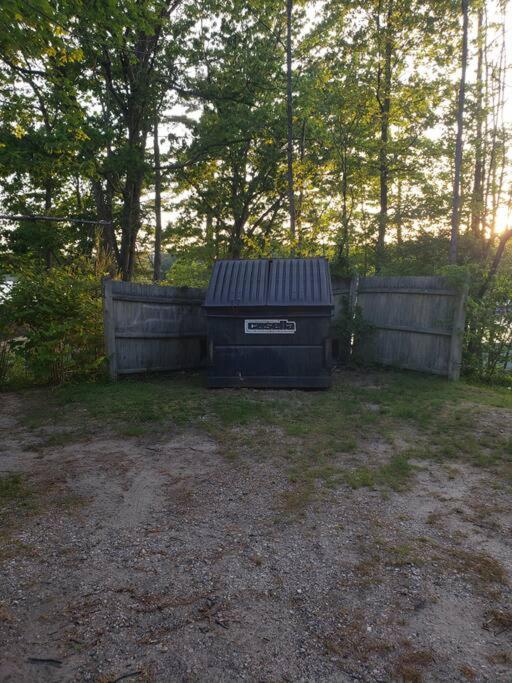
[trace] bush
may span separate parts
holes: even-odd
[[[8,372],[7,356],[12,354],[15,362],[19,358],[32,379],[38,383],[58,384],[74,378],[83,378],[96,375],[102,371],[104,361],[101,286],[99,279],[80,262],[75,266],[58,267],[42,272],[30,267],[20,273],[9,295],[0,305],[0,335],[5,349],[4,370]]]
[[[512,370],[512,277],[508,274],[499,275],[481,299],[476,294],[469,297],[466,308],[467,323],[464,344],[464,370],[469,374],[475,375],[482,379],[496,381],[503,379],[510,382]]]
[[[172,265],[166,275],[166,284],[178,287],[192,287],[203,288],[208,285],[211,272],[211,264],[199,259],[180,257]]]
[[[343,298],[341,310],[332,327],[334,335],[338,342],[339,346],[339,350],[338,359],[339,363],[344,364],[351,362],[358,363],[362,363],[362,355],[361,351],[368,342],[373,331],[373,327],[364,320],[361,307],[357,305],[351,310],[348,298]]]

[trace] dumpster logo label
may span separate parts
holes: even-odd
[[[296,322],[283,319],[252,319],[250,320],[245,320],[245,334],[294,334],[296,331]]]

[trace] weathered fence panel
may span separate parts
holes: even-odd
[[[344,299],[348,305],[350,299],[351,289],[353,292],[353,278],[348,277],[346,278],[342,278],[332,277],[332,285],[334,301],[334,310],[333,317],[336,319],[343,314],[343,305]]]
[[[202,307],[205,292],[201,289],[168,287],[156,285],[144,285],[105,279],[104,284],[104,317],[106,346],[111,379],[121,374],[174,370],[198,367],[204,364],[206,357],[206,325]]]
[[[465,291],[455,291],[444,277],[363,277],[359,279],[357,291],[357,305],[361,308],[363,319],[372,327],[362,351],[364,358],[377,363],[442,375],[457,379],[460,373],[464,316]]]
[[[335,322],[341,317],[351,316],[357,304],[371,331],[358,347],[358,356],[365,361],[442,375],[457,379],[460,373],[466,292],[453,289],[444,277],[356,277],[350,278],[333,278],[335,308],[333,318],[334,351],[340,363],[347,362],[351,354],[352,335],[340,335]],[[193,368],[205,366],[207,353],[205,319],[202,308],[205,293],[203,289],[165,287],[104,280],[104,305],[105,337],[111,378],[123,374]]]

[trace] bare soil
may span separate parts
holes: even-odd
[[[34,494],[12,514],[6,508],[0,538],[0,681],[97,681],[292,681],[512,681],[512,597],[510,587],[512,560],[512,491],[497,473],[461,462],[420,462],[410,485],[403,491],[316,485],[316,495],[297,513],[293,495],[298,495],[279,456],[255,460],[243,451],[226,458],[221,441],[194,427],[176,427],[152,436],[121,437],[105,427],[77,442],[62,430],[35,431],[24,426],[22,394],[0,394],[0,474],[23,472]],[[379,442],[366,441],[362,453],[345,457],[367,463],[380,450]],[[481,428],[495,419],[504,424],[503,410],[487,410]],[[414,433],[404,428],[403,443],[414,441]],[[275,442],[286,438],[276,429]]]

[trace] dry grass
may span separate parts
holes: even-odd
[[[468,681],[472,681],[476,680],[477,676],[477,674],[475,670],[467,664],[462,664],[459,669],[461,673]]]
[[[512,652],[507,650],[503,651],[487,656],[488,662],[494,665],[512,665]]]
[[[495,631],[501,633],[512,628],[512,609],[491,609],[486,612],[484,621],[483,628]]]
[[[13,615],[11,611],[7,608],[3,602],[0,602],[0,622],[9,623],[13,621]]]
[[[457,548],[451,548],[449,552],[452,566],[469,578],[485,584],[496,583],[504,585],[508,584],[508,575],[503,565],[500,561],[486,553],[480,552],[469,551]]]
[[[395,676],[404,683],[421,683],[424,679],[424,672],[434,661],[433,653],[429,650],[411,650],[401,655],[395,666]]]

